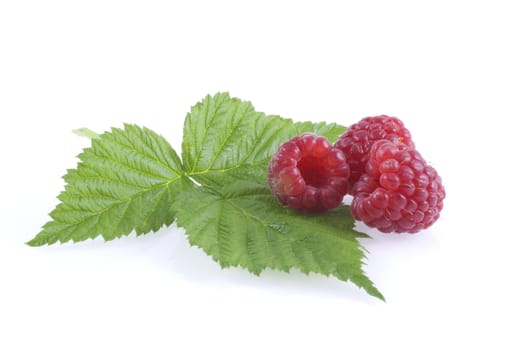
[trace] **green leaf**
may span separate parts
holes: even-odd
[[[376,288],[362,270],[364,252],[356,238],[366,236],[351,229],[354,223],[349,211],[345,206],[321,215],[310,215],[299,213],[283,207],[277,202],[267,186],[249,181],[239,181],[220,188],[199,187],[183,193],[179,199],[182,204],[177,211],[178,224],[186,229],[190,243],[200,247],[223,267],[234,266],[241,266],[256,274],[267,268],[289,271],[293,267],[305,273],[314,272],[326,275],[332,275],[343,281],[350,280],[371,295],[384,300],[383,296]]]
[[[185,119],[182,149],[182,161],[166,140],[148,129],[130,125],[99,135],[87,129],[81,129],[76,132],[92,139],[92,146],[80,154],[77,168],[68,171],[64,178],[66,182],[65,190],[59,195],[60,203],[50,214],[52,219],[28,245],[36,246],[71,240],[75,242],[102,235],[106,241],[135,231],[139,234],[154,231],[177,220],[178,225],[185,228],[190,243],[200,247],[223,266],[241,266],[256,274],[268,268],[286,271],[297,269],[305,273],[314,272],[352,282],[377,298],[384,298],[361,269],[366,255],[357,239],[368,236],[353,230],[354,221],[346,205],[321,215],[311,215],[296,212],[280,205],[270,191],[267,184],[267,165],[272,155],[282,143],[305,132],[314,132],[334,141],[346,128],[336,124],[297,122],[255,111],[251,103],[232,98],[226,93],[218,93],[195,105]]]
[[[102,235],[106,241],[128,234],[134,230],[139,234],[156,231],[162,226],[172,224],[175,217],[174,209],[171,204],[182,190],[193,186],[191,181],[184,175],[184,168],[178,156],[165,139],[148,129],[126,124],[123,130],[115,128],[92,140],[92,147],[86,149],[78,156],[80,160],[76,169],[69,170],[64,177],[66,184],[65,191],[59,195],[60,203],[50,214],[52,221],[45,224],[42,230],[35,238],[27,243],[32,246],[37,246],[72,240],[76,242]]]
[[[195,105],[185,119],[182,152],[183,162],[189,175],[203,185],[222,185],[243,178],[257,181],[261,183],[265,182],[267,165],[272,155],[282,143],[305,132],[314,132],[335,141],[341,133],[345,131],[345,127],[335,124],[303,122],[296,123],[289,119],[284,119],[277,116],[268,116],[261,112],[256,111],[250,102],[244,102],[239,99],[230,97],[228,93],[219,93],[214,96],[208,96],[201,102]]]

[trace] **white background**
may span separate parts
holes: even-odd
[[[241,349],[349,348],[424,349],[455,348],[520,349],[520,249],[519,128],[521,93],[520,13],[515,1],[294,1],[185,1],[0,1],[0,288],[0,349],[236,348]],[[171,226],[155,234],[128,237],[107,243],[100,240],[38,248],[24,246],[48,219],[47,213],[57,204],[56,196],[63,188],[62,175],[76,164],[76,155],[90,142],[71,133],[74,128],[87,127],[100,132],[127,122],[144,125],[164,135],[179,151],[184,117],[195,102],[218,91],[229,91],[233,96],[252,101],[257,110],[298,120],[333,121],[348,125],[366,116],[384,113],[400,117],[412,133],[419,150],[436,167],[446,184],[447,197],[441,219],[430,229],[416,235],[386,235],[368,231],[375,239],[362,241],[370,252],[365,270],[388,299],[384,304],[350,284],[320,276],[268,271],[257,278],[240,269],[223,270],[200,250],[189,246],[182,230]]]

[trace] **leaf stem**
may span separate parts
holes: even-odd
[[[73,130],[73,133],[77,134],[79,136],[86,137],[90,139],[96,139],[100,137],[100,135],[93,131],[87,128],[79,128]]]

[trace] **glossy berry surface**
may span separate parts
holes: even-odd
[[[445,191],[440,177],[432,166],[427,165],[422,156],[413,148],[402,143],[385,140],[380,140],[373,144],[370,151],[365,173],[353,187],[354,198],[351,205],[351,210],[355,218],[383,232],[402,232],[415,233],[432,225],[439,217],[445,195]]]
[[[380,115],[382,116],[368,117],[364,118],[357,123],[350,126],[334,145],[335,147],[340,149],[344,153],[351,171],[350,184],[351,188],[365,172],[365,166],[369,159],[369,154],[372,144],[379,140],[386,140],[403,143],[414,148],[410,133],[405,127],[402,121],[395,117]]]
[[[343,153],[331,145],[326,138],[312,134],[303,134],[283,144],[273,156],[268,166],[268,180],[271,189],[281,203],[297,210],[312,212],[322,212],[339,206],[344,196],[347,192],[350,170]]]

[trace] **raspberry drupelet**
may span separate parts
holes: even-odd
[[[268,166],[268,179],[271,189],[281,203],[297,210],[312,212],[322,212],[339,206],[348,189],[348,181],[350,174],[350,170],[343,153],[339,150],[331,146],[326,138],[312,134],[303,134],[284,143],[273,156]]]
[[[354,197],[350,208],[356,220],[361,220],[369,226],[374,227],[383,232],[402,232],[415,233],[432,225],[439,217],[445,195],[445,191],[440,178],[435,169],[427,164],[421,155],[412,147],[400,142],[394,142],[386,140],[381,140],[373,143],[365,169],[365,173],[361,176],[352,189]]]
[[[335,147],[340,149],[344,153],[351,171],[350,184],[350,189],[354,185],[365,172],[365,168],[366,164],[369,159],[369,154],[372,144],[379,140],[386,140],[403,143],[414,148],[410,133],[405,127],[401,120],[395,117],[382,115],[380,116],[368,117],[364,118],[357,123],[350,126],[334,145]],[[349,194],[354,194],[350,190]]]

